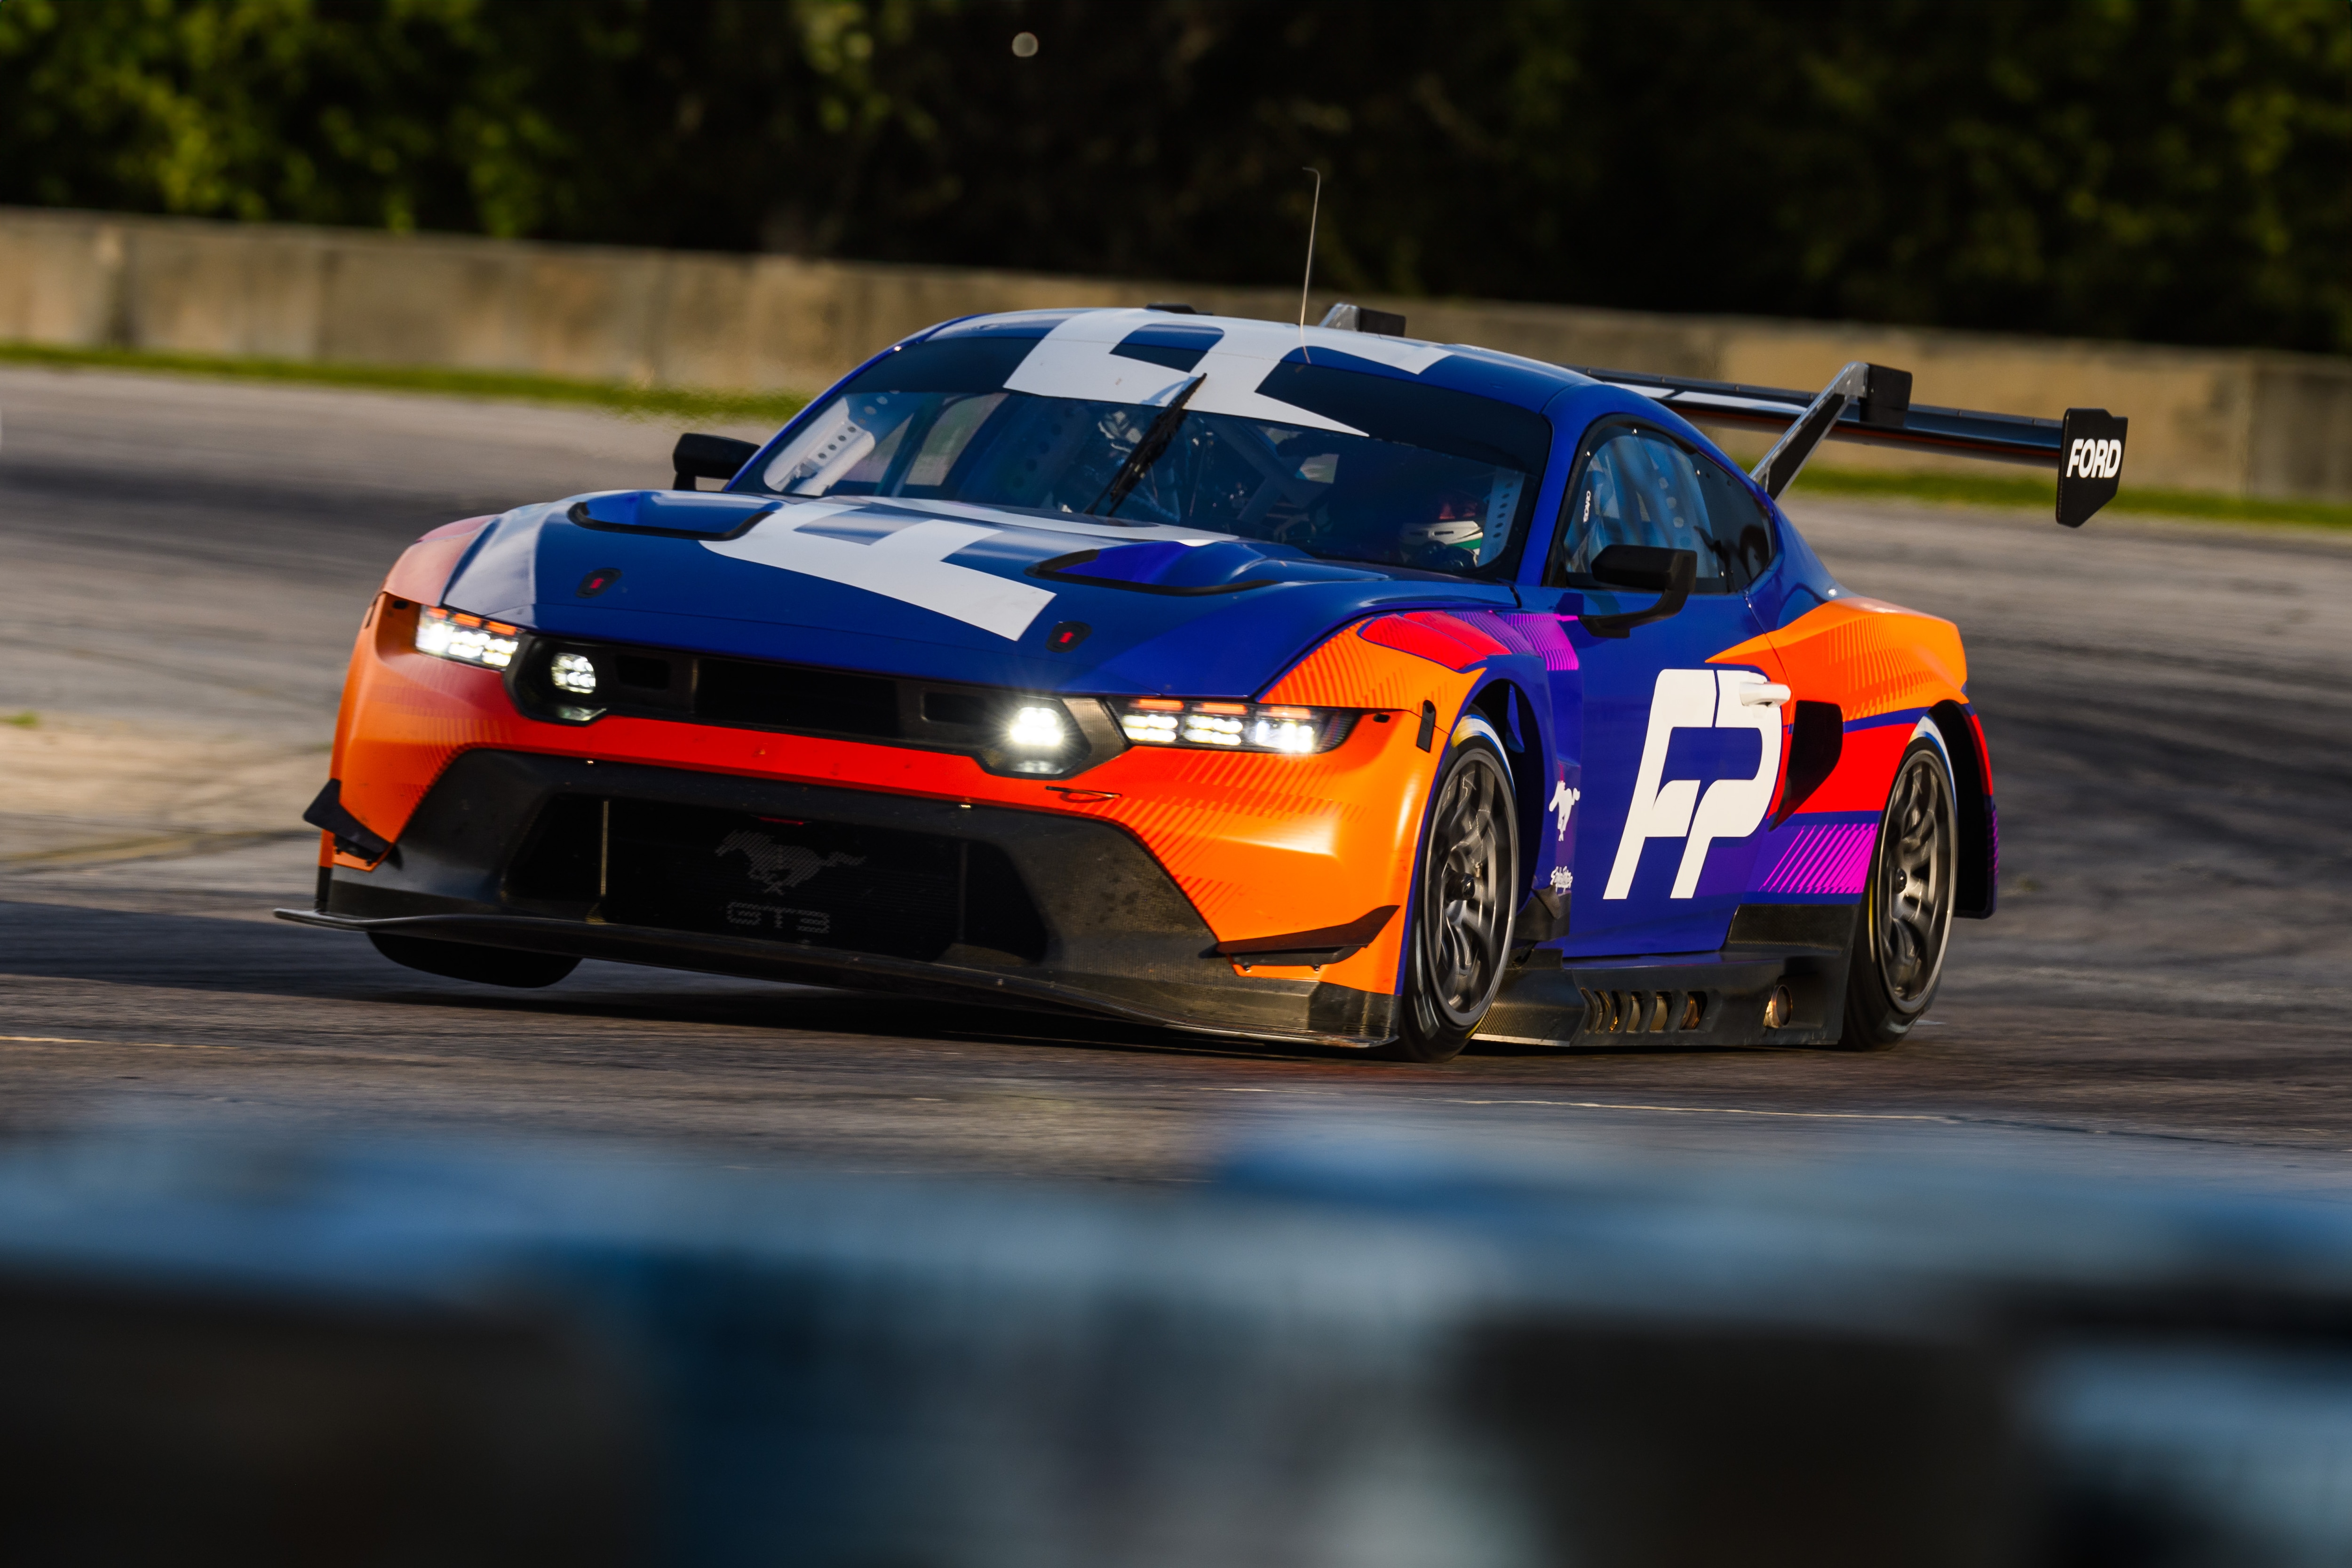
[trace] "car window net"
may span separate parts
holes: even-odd
[[[1626,431],[1603,439],[1592,451],[1568,497],[1554,571],[1558,578],[1590,580],[1592,559],[1611,545],[1628,544],[1691,550],[1697,556],[1696,585],[1702,592],[1745,588],[1769,563],[1773,550],[1762,514],[1748,493],[1712,462],[1659,436]]]
[[[1611,546],[1622,544],[1691,550],[1696,555],[1698,583],[1702,588],[1720,589],[1724,570],[1706,524],[1706,514],[1690,459],[1673,445],[1628,432],[1606,439],[1594,448],[1570,499],[1560,562],[1561,572],[1571,577],[1590,576],[1592,559]]]

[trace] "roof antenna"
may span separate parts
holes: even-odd
[[[1310,223],[1305,276],[1303,282],[1298,323],[1299,328],[1303,333],[1312,275],[1317,221],[1319,216],[1320,171],[1313,168],[1302,168],[1302,172],[1309,172],[1315,179],[1313,201],[1310,210]]]

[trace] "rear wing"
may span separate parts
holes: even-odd
[[[2063,422],[1910,403],[1911,373],[1855,361],[1818,393],[1635,372],[1570,367],[1586,376],[1651,398],[1693,421],[1781,430],[1782,436],[1750,476],[1777,499],[1824,438],[2057,468],[2056,521],[2078,528],[2116,495],[2118,486],[2128,420],[2098,409],[2068,409]]]

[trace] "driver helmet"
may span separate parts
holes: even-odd
[[[1478,498],[1458,493],[1445,497],[1438,506],[1436,517],[1427,521],[1407,525],[1402,532],[1405,545],[1444,545],[1475,551],[1483,541],[1486,531]]]

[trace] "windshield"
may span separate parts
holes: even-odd
[[[1028,341],[920,343],[890,357],[819,409],[752,476],[765,490],[793,496],[878,496],[941,500],[1106,518],[1118,523],[1179,525],[1280,544],[1322,558],[1454,572],[1474,571],[1500,562],[1530,508],[1549,435],[1542,417],[1511,404],[1407,380],[1300,364],[1277,364],[1260,390],[1286,403],[1368,433],[1350,434],[1307,423],[1003,390]]]

